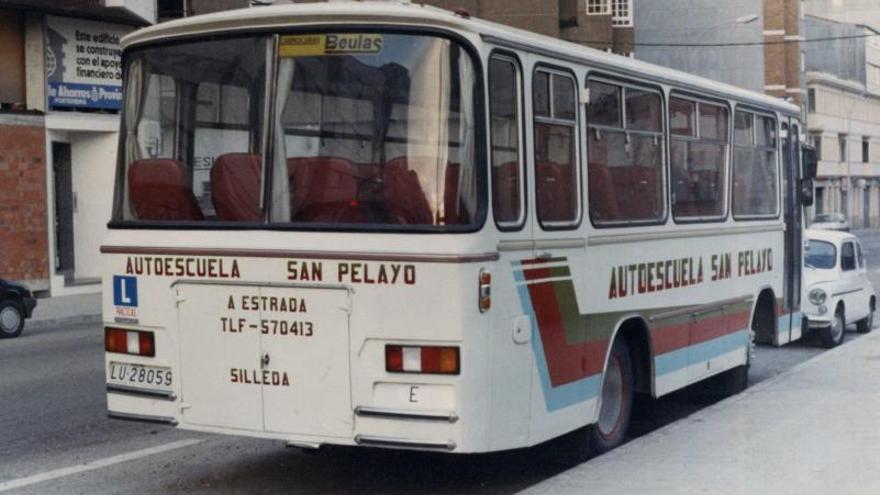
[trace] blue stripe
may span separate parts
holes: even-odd
[[[789,328],[786,319],[790,316],[792,317],[791,326],[790,328],[799,328],[802,323],[802,312],[796,312],[789,314],[784,314],[778,318],[777,326],[777,330],[779,334],[783,333],[788,332]]]
[[[699,363],[748,346],[749,330],[745,329],[692,346],[686,347],[660,355],[655,358],[655,370],[658,377],[684,368],[691,364]]]
[[[540,380],[547,411],[551,412],[566,407],[583,402],[598,395],[602,374],[596,374],[556,387],[552,386],[549,375],[549,369],[547,364],[539,331],[538,331],[536,318],[527,286],[523,284],[518,286],[519,297],[524,313],[530,316],[531,326],[531,343]],[[522,272],[514,272],[515,282],[525,282]]]

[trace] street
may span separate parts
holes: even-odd
[[[103,363],[103,335],[99,324],[62,328],[32,329],[17,339],[0,341],[0,392],[3,413],[0,417],[0,492],[21,493],[329,493],[349,492],[414,493],[513,493],[551,477],[572,466],[570,462],[558,457],[555,443],[499,454],[464,456],[330,447],[314,454],[288,448],[281,442],[201,434],[160,426],[107,419]],[[635,438],[686,417],[718,399],[706,400],[696,386],[646,404],[636,411],[631,432]],[[751,384],[766,380],[824,351],[813,338],[807,338],[782,348],[758,347],[750,377]],[[880,287],[880,234],[863,235],[872,283]],[[857,345],[858,336],[850,326],[846,345]]]

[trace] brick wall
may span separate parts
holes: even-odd
[[[41,125],[3,124],[4,119],[0,118],[0,278],[32,282],[45,281],[49,278],[48,267],[47,198],[46,183],[45,128]]]

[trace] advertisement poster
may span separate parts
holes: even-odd
[[[81,108],[119,110],[122,103],[122,75],[120,38],[134,29],[127,26],[84,20],[48,16],[47,21],[46,66],[48,85],[48,101],[51,108]]]

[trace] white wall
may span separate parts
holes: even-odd
[[[101,277],[101,261],[99,249],[106,232],[106,225],[111,215],[118,133],[71,133],[72,181],[76,204],[74,215],[74,231],[75,275],[77,279]]]
[[[67,285],[63,276],[56,275],[54,270],[55,248],[55,209],[52,141],[69,143],[71,147],[72,187],[77,197],[77,209],[74,215],[74,233],[75,279],[100,278],[100,255],[98,251],[106,232],[106,224],[110,218],[118,141],[119,115],[87,114],[72,112],[52,112],[46,115],[47,137],[46,141],[48,204],[47,218],[49,234],[50,272],[50,292],[53,297],[78,294],[101,292],[100,281],[83,285]]]

